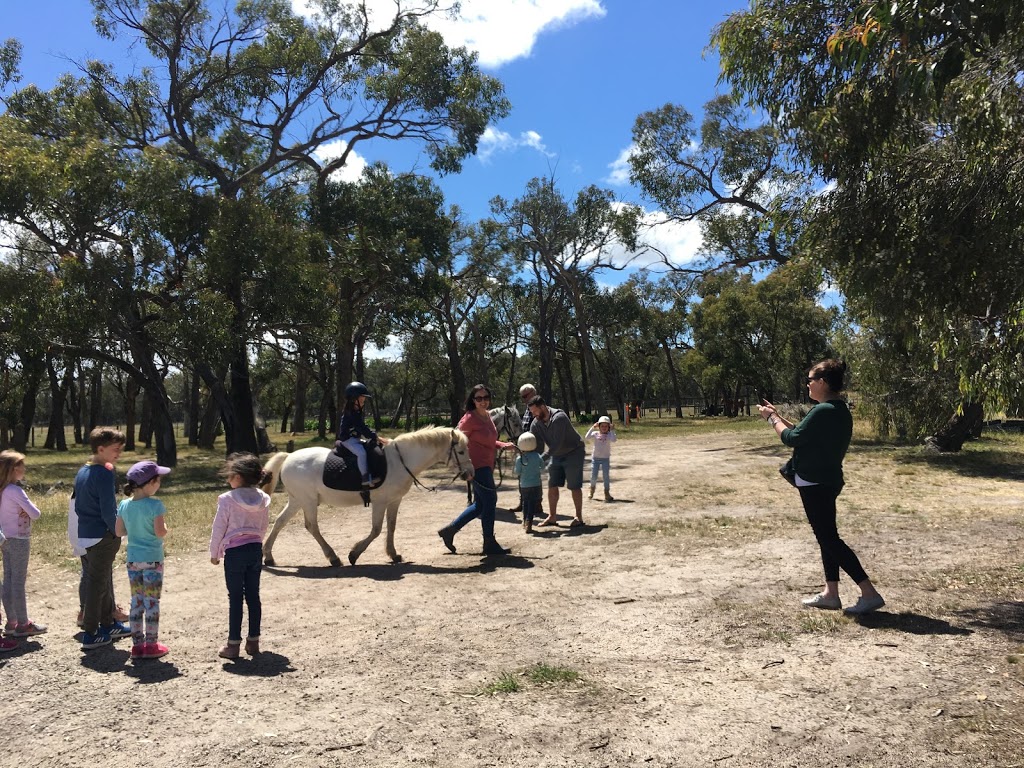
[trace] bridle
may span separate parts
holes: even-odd
[[[452,463],[453,459],[458,469],[458,473],[450,480],[443,484],[439,483],[432,488],[428,488],[421,483],[415,475],[407,466],[401,453],[399,446],[396,442],[392,442],[395,448],[396,453],[403,468],[412,479],[415,486],[429,492],[434,492],[441,487],[446,487],[450,485],[461,476],[465,475],[466,471],[462,465],[456,447],[459,443],[456,429],[450,429],[451,440],[448,451],[447,463]]]

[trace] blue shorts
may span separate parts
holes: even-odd
[[[581,490],[583,485],[583,469],[585,454],[585,447],[581,444],[576,450],[561,456],[552,456],[548,469],[548,487],[566,487],[570,490]]]

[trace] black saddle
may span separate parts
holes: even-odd
[[[327,455],[324,467],[322,481],[326,487],[337,490],[352,491],[360,491],[364,490],[356,458],[341,442],[336,442],[334,451]],[[374,479],[371,488],[377,488],[385,481],[387,473],[387,462],[382,445],[376,441],[361,441],[366,450],[369,474]]]

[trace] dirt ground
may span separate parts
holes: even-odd
[[[925,465],[882,469],[855,449],[847,461],[849,484],[840,499],[840,527],[887,599],[887,608],[858,622],[834,613],[802,609],[799,600],[820,588],[820,563],[795,493],[776,475],[783,449],[769,437],[716,433],[700,437],[618,442],[612,456],[614,503],[585,501],[586,529],[570,529],[566,497],[559,509],[562,525],[527,538],[514,514],[499,508],[498,539],[514,551],[506,558],[481,558],[479,525],[472,524],[456,538],[459,555],[447,554],[435,532],[463,507],[464,490],[411,491],[399,513],[396,543],[405,563],[387,564],[381,536],[354,567],[330,568],[300,523],[289,524],[274,547],[278,566],[263,571],[263,655],[228,663],[215,655],[226,635],[227,607],[222,573],[202,551],[168,558],[160,635],[172,652],[163,660],[131,663],[128,641],[83,654],[74,638],[75,572],[34,564],[29,577],[29,608],[51,630],[0,659],[0,717],[5,764],[21,767],[132,763],[151,766],[775,766],[1024,766],[1024,665],[1023,476],[971,477]],[[369,527],[363,509],[322,510],[322,530],[341,556]],[[538,667],[579,673],[575,682],[536,683],[527,674]],[[498,507],[514,507],[517,493],[506,478]],[[504,679],[519,683],[518,692],[484,692]],[[841,587],[845,603],[853,603],[856,589],[846,579]],[[118,598],[127,599],[125,582],[117,580]],[[284,504],[279,488],[272,515]]]

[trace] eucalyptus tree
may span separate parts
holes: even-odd
[[[690,112],[683,106],[672,104],[638,115],[633,128],[634,149],[629,159],[631,181],[639,187],[644,197],[657,205],[667,224],[699,223],[703,232],[705,258],[691,264],[678,264],[667,254],[648,244],[648,249],[660,253],[663,263],[674,272],[694,276],[709,274],[719,269],[766,268],[787,263],[795,256],[796,242],[803,228],[805,208],[813,194],[812,180],[792,154],[780,131],[768,121],[759,121],[730,94],[716,97],[704,105],[704,117],[699,128]]]
[[[488,123],[509,111],[499,82],[480,73],[475,56],[464,49],[448,49],[439,35],[426,29],[420,19],[441,9],[439,0],[396,1],[392,15],[377,26],[365,3],[313,0],[311,18],[295,15],[288,0],[251,0],[228,7],[200,0],[93,0],[98,31],[112,39],[121,35],[145,49],[151,64],[135,74],[122,75],[111,65],[91,60],[83,66],[95,107],[120,149],[143,154],[159,149],[189,167],[194,187],[215,201],[215,265],[209,272],[220,284],[210,286],[226,301],[228,327],[220,355],[229,372],[226,388],[208,381],[221,396],[227,450],[257,450],[249,372],[253,307],[247,305],[253,281],[263,279],[247,250],[258,244],[254,236],[244,238],[232,255],[233,238],[259,226],[267,211],[264,199],[274,187],[292,183],[297,169],[307,169],[323,187],[362,141],[416,139],[422,141],[434,167],[443,172],[457,171]],[[320,161],[317,152],[334,141],[344,142],[344,150]],[[211,363],[205,368],[209,375],[220,366]],[[222,268],[235,260],[236,269]]]
[[[803,372],[815,361],[830,355],[829,336],[835,322],[835,312],[817,304],[817,286],[809,277],[808,270],[797,269],[796,265],[780,269],[755,282],[750,274],[725,270],[702,278],[696,288],[701,301],[692,303],[689,316],[694,346],[704,371],[690,370],[702,380],[706,394],[712,389],[725,400],[727,413],[734,414],[730,406],[750,389],[771,400],[778,394],[793,397],[800,396]]]
[[[551,347],[544,337],[549,335],[553,293],[543,285],[547,281],[561,290],[572,309],[570,321],[578,337],[583,361],[583,379],[589,381],[591,395],[597,409],[602,412],[607,404],[607,387],[596,361],[590,328],[595,324],[587,305],[587,295],[593,292],[594,276],[605,271],[623,269],[636,249],[640,212],[636,206],[618,204],[609,191],[590,186],[581,190],[570,203],[556,188],[553,179],[535,178],[528,183],[525,195],[510,203],[497,196],[491,203],[492,215],[504,230],[505,248],[520,262],[529,266],[534,275],[538,307],[536,322],[541,345],[541,367],[539,383],[542,394],[550,391]]]
[[[331,309],[328,319],[333,327],[334,358],[337,367],[335,396],[339,404],[343,402],[343,389],[353,378],[353,360],[361,354],[362,346],[375,334],[380,342],[417,312],[425,296],[431,296],[429,277],[448,264],[453,223],[444,210],[443,194],[432,180],[412,173],[394,174],[383,164],[368,165],[357,182],[328,182],[319,188],[311,218],[315,230],[322,236],[326,263],[326,287]]]
[[[1024,152],[1020,129],[1024,111],[1024,7],[1012,0],[787,3],[782,0],[766,0],[728,18],[715,33],[725,75],[736,89],[773,117],[818,175],[834,183],[813,220],[816,252],[862,315],[883,319],[889,332],[911,329],[932,347],[933,357],[950,362],[956,371],[962,393],[957,415],[934,436],[938,448],[956,450],[982,416],[984,404],[1018,409],[1024,402],[1024,390],[1019,372],[1024,349]],[[921,399],[916,408],[935,407]]]

